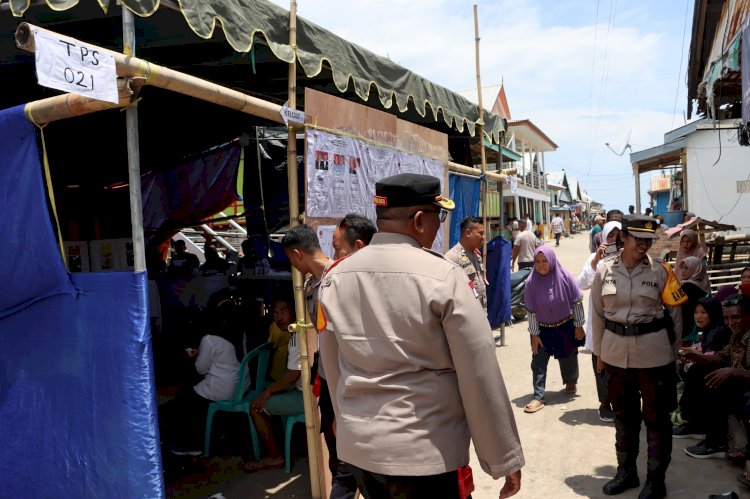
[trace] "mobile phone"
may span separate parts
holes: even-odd
[[[607,255],[615,253],[618,251],[617,245],[615,244],[608,244],[605,249],[604,252],[605,255]]]

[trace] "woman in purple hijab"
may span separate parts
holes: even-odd
[[[584,325],[585,319],[582,301],[582,294],[571,274],[558,263],[553,249],[548,246],[541,246],[535,251],[534,268],[526,283],[524,298],[526,307],[529,313],[528,321],[531,338],[532,359],[531,366],[533,376],[534,398],[523,410],[528,413],[536,412],[544,407],[544,401],[547,367],[550,357],[554,356],[559,362],[566,393],[575,394],[579,375],[578,358],[578,347],[583,345],[585,337]]]

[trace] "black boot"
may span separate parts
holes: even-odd
[[[639,487],[640,483],[635,467],[618,466],[617,472],[615,477],[604,485],[602,490],[605,495],[617,495],[631,488]]]
[[[666,497],[667,493],[665,483],[663,479],[659,480],[655,480],[647,479],[645,484],[638,497],[638,499],[661,499]]]
[[[665,483],[665,477],[668,466],[671,459],[670,454],[662,455],[658,458],[649,459],[647,462],[647,475],[646,482],[637,499],[663,499],[667,494]],[[671,446],[667,446],[668,451],[671,452]]]

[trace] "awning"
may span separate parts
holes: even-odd
[[[522,156],[514,151],[503,146],[499,146],[495,144],[490,143],[485,136],[483,142],[485,147],[490,149],[499,154],[501,149],[504,160],[506,159],[510,161],[522,161]]]
[[[378,93],[378,99],[384,109],[390,109],[394,102],[400,112],[407,112],[409,105],[423,118],[428,114],[428,107],[435,122],[441,119],[450,127],[474,136],[480,118],[477,106],[461,96],[414,73],[391,61],[354,44],[298,16],[297,21],[297,59],[306,76],[311,79],[321,73],[325,65],[330,67],[334,83],[339,92],[346,92],[351,79],[354,91],[360,99],[367,101],[373,84]],[[179,9],[191,30],[200,37],[206,39],[212,38],[217,24],[221,27],[228,43],[238,52],[250,52],[256,33],[262,34],[274,56],[287,63],[294,61],[295,51],[289,44],[288,24],[289,12],[265,0],[240,0],[233,2],[222,0],[179,0]],[[485,111],[482,117],[486,137],[494,143],[500,143],[500,132],[505,129],[504,119]],[[139,16],[148,18],[159,9],[160,0],[122,0],[123,5]],[[69,9],[78,4],[78,0],[45,0],[54,12]],[[9,0],[11,12],[18,17],[22,16],[31,3],[27,0]],[[111,4],[110,0],[97,0],[105,13]]]
[[[683,149],[687,147],[687,138],[683,138],[645,150],[630,154],[630,159],[633,169],[634,174],[638,174],[660,169],[666,166],[679,165],[681,160],[681,153]]]

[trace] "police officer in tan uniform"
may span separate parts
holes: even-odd
[[[496,479],[506,477],[499,498],[510,497],[519,490],[524,459],[511,406],[495,354],[489,324],[467,281],[465,272],[439,254],[429,250],[453,202],[441,196],[439,179],[427,175],[399,174],[376,182],[377,232],[369,245],[331,267],[322,279],[319,296],[318,328],[322,360],[333,397],[337,426],[338,457],[348,463],[365,498],[428,497],[459,499],[469,457],[469,444],[472,439],[482,469]]]
[[[656,219],[640,215],[630,215],[623,218],[620,236],[623,250],[619,256],[598,266],[591,291],[593,309],[592,318],[593,352],[599,357],[598,369],[605,368],[609,377],[608,396],[615,413],[617,469],[616,477],[603,486],[604,495],[615,495],[640,485],[636,469],[641,421],[645,421],[648,443],[647,480],[638,499],[652,499],[666,497],[665,474],[671,458],[672,442],[670,413],[676,408],[676,377],[675,364],[678,341],[673,331],[682,331],[681,303],[685,298],[672,272],[646,254],[656,238]]]
[[[445,258],[457,264],[467,275],[474,293],[486,313],[487,309],[487,289],[488,283],[486,275],[486,270],[482,261],[481,250],[485,235],[485,229],[481,218],[470,216],[465,218],[460,222],[460,241],[445,254]]]

